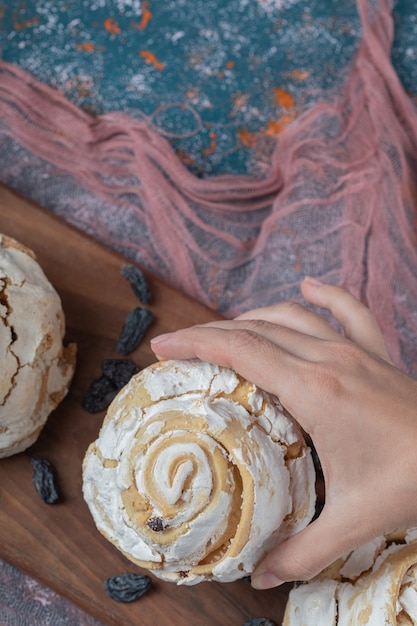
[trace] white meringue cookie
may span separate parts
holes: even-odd
[[[153,570],[156,576],[180,584],[195,584],[203,580],[232,581],[250,574],[261,557],[275,544],[306,526],[314,514],[315,496],[315,474],[310,452],[296,423],[284,411],[277,399],[237,376],[233,371],[200,361],[162,361],[138,373],[117,396],[110,407],[97,440],[88,448],[83,464],[83,493],[98,529],[134,563]]]
[[[34,253],[18,242],[4,235],[0,235],[0,362],[2,373],[0,380],[0,459],[25,450],[36,440],[49,415],[66,394],[73,374],[75,363],[75,345],[63,348],[65,324],[60,298],[37,262]]]
[[[411,530],[394,536],[379,537],[351,553],[310,582],[294,588],[290,593],[282,626],[417,626],[417,546],[416,533]]]

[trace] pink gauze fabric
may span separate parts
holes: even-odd
[[[378,319],[393,361],[413,375],[417,375],[417,282],[416,211],[417,113],[404,91],[390,61],[393,25],[389,0],[357,0],[362,22],[361,44],[340,95],[315,104],[288,127],[278,143],[265,177],[232,176],[198,179],[183,166],[167,141],[147,121],[119,112],[94,118],[68,102],[65,98],[12,64],[0,63],[0,134],[3,145],[0,175],[73,224],[119,250],[196,299],[230,317],[250,309],[288,299],[301,301],[299,282],[304,275],[318,276],[324,281],[346,287],[367,304]]]

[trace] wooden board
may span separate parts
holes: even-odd
[[[34,250],[46,274],[61,296],[67,322],[67,340],[78,344],[77,368],[68,396],[51,416],[37,443],[27,452],[0,461],[0,557],[64,596],[105,624],[117,626],[176,626],[180,624],[198,626],[240,626],[253,617],[265,616],[281,624],[289,586],[269,591],[256,591],[245,581],[228,584],[206,583],[191,587],[180,587],[154,579],[153,590],[132,604],[117,604],[104,593],[103,581],[110,576],[130,571],[145,573],[125,559],[96,529],[81,493],[81,463],[87,447],[97,436],[104,414],[90,415],[82,409],[80,401],[90,382],[100,374],[100,364],[103,358],[121,357],[116,350],[116,341],[126,315],[138,303],[127,281],[121,277],[120,270],[126,259],[60,220],[55,216],[0,185],[0,231],[17,239]],[[218,318],[217,314],[147,274],[153,298],[151,307],[156,319],[142,344],[130,355],[141,369],[155,360],[149,346],[150,337],[160,333]],[[64,502],[52,506],[44,504],[34,490],[29,457],[35,454],[45,456],[55,465]]]

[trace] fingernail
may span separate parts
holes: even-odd
[[[251,584],[253,588],[260,590],[273,588],[283,584],[283,581],[276,577],[274,573],[268,572],[263,572],[257,575],[252,574],[251,579]]]
[[[171,337],[173,333],[164,333],[152,338],[151,338],[150,342],[152,346],[160,345],[162,343],[170,337]]]
[[[315,286],[320,286],[324,284],[318,279],[314,277],[309,276],[305,276],[304,279],[304,281],[308,282],[311,284]]]

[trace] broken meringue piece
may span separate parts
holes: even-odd
[[[339,561],[337,567],[329,568],[315,579],[291,590],[286,608],[283,626],[361,626],[417,626],[417,546],[416,533],[411,530],[395,536],[380,537],[354,551]],[[349,563],[355,565],[349,577]]]
[[[130,560],[165,580],[188,585],[207,580],[229,582],[251,574],[256,564],[272,546],[305,527],[313,516],[315,505],[315,473],[311,455],[298,426],[276,399],[240,377],[231,370],[197,360],[159,362],[136,374],[112,402],[96,441],[89,446],[83,464],[83,494],[99,531]]]
[[[40,267],[33,252],[15,240],[0,234],[0,365],[2,373],[0,379],[0,458],[8,457],[24,450],[36,441],[49,415],[57,406],[66,394],[74,371],[76,346],[72,344],[66,348],[62,347],[65,324],[60,298]]]

